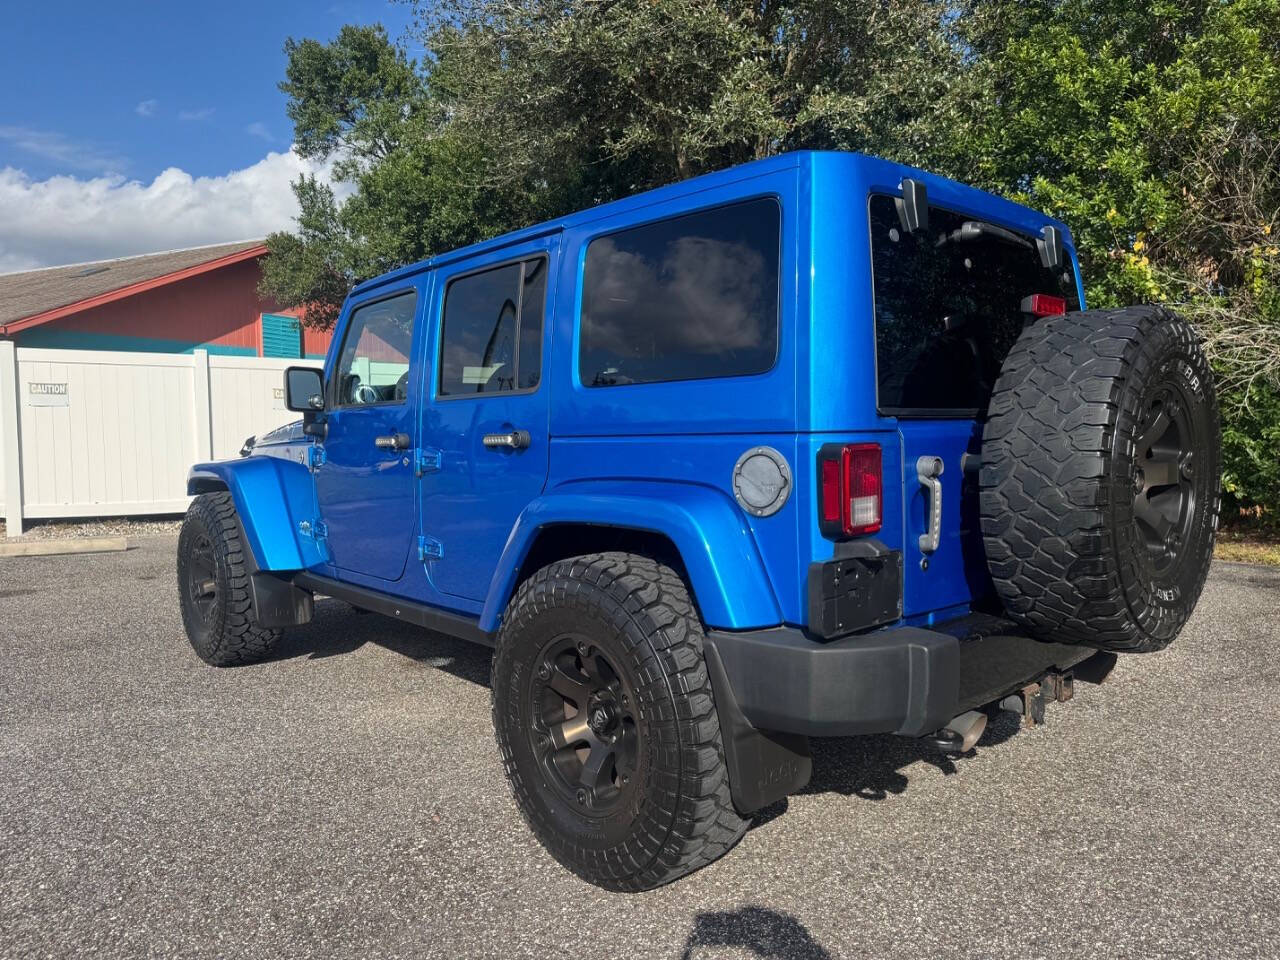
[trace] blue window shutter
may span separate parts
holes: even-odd
[[[293,317],[278,315],[262,314],[262,348],[264,357],[299,358],[301,354],[301,334],[299,322]]]

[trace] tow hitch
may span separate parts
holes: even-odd
[[[1044,723],[1046,702],[1065,702],[1074,696],[1074,676],[1072,672],[1047,672],[1038,682],[1030,683],[998,701],[994,706],[1000,711],[1016,713],[1021,716],[1023,726],[1036,726]],[[988,712],[978,708],[958,715],[942,728],[924,739],[942,752],[951,755],[960,755],[971,750],[985,730],[988,720]]]

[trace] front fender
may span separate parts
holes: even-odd
[[[575,482],[560,487],[532,501],[520,515],[508,539],[484,605],[479,626],[488,633],[496,629],[523,562],[540,530],[553,524],[582,523],[632,529],[666,535],[679,551],[701,614],[709,627],[732,630],[774,626],[781,623],[781,612],[752,535],[736,506],[723,492],[711,487],[692,484],[637,480]]]
[[[224,489],[230,492],[251,549],[259,569],[289,571],[309,568],[328,561],[322,538],[301,535],[298,524],[303,521],[314,522],[317,516],[313,478],[308,466],[288,459],[270,456],[250,456],[237,460],[195,464],[188,473],[187,492],[192,495]]]

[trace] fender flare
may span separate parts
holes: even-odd
[[[779,605],[752,534],[736,505],[720,489],[689,483],[637,481],[585,481],[566,484],[532,501],[520,514],[507,541],[488,592],[480,620],[481,630],[495,631],[516,584],[517,575],[539,532],[550,525],[576,523],[638,530],[668,536],[681,555],[694,597],[707,627],[731,630],[775,626],[782,622]]]
[[[313,479],[308,468],[301,463],[278,457],[259,455],[236,460],[195,464],[188,473],[187,493],[193,495],[225,489],[230,492],[245,535],[260,571],[295,571],[327,562],[327,552],[322,539],[301,536],[298,525],[301,520],[314,520],[316,515]]]

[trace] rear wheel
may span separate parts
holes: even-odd
[[[1168,645],[1190,616],[1209,570],[1218,515],[1220,465],[1218,412],[1210,368],[1189,324],[1161,307],[1077,312],[1041,320],[1026,328],[1007,358],[993,394],[984,433],[980,499],[985,550],[995,586],[1007,610],[1045,640],[1085,644],[1118,651],[1152,651]]]
[[[505,615],[493,668],[493,713],[498,742],[517,804],[541,843],[561,863],[590,882],[613,890],[638,891],[661,885],[693,871],[722,855],[740,839],[748,825],[732,805],[718,719],[702,651],[703,632],[682,581],[672,570],[644,557],[606,552],[552,563],[522,584]]]
[[[253,616],[249,587],[248,547],[243,538],[230,494],[224,491],[197,496],[190,506],[181,530],[178,547],[177,576],[181,611],[186,632],[193,648],[204,661],[215,666],[230,666],[255,662],[266,657],[280,636],[280,631],[259,626]]]

